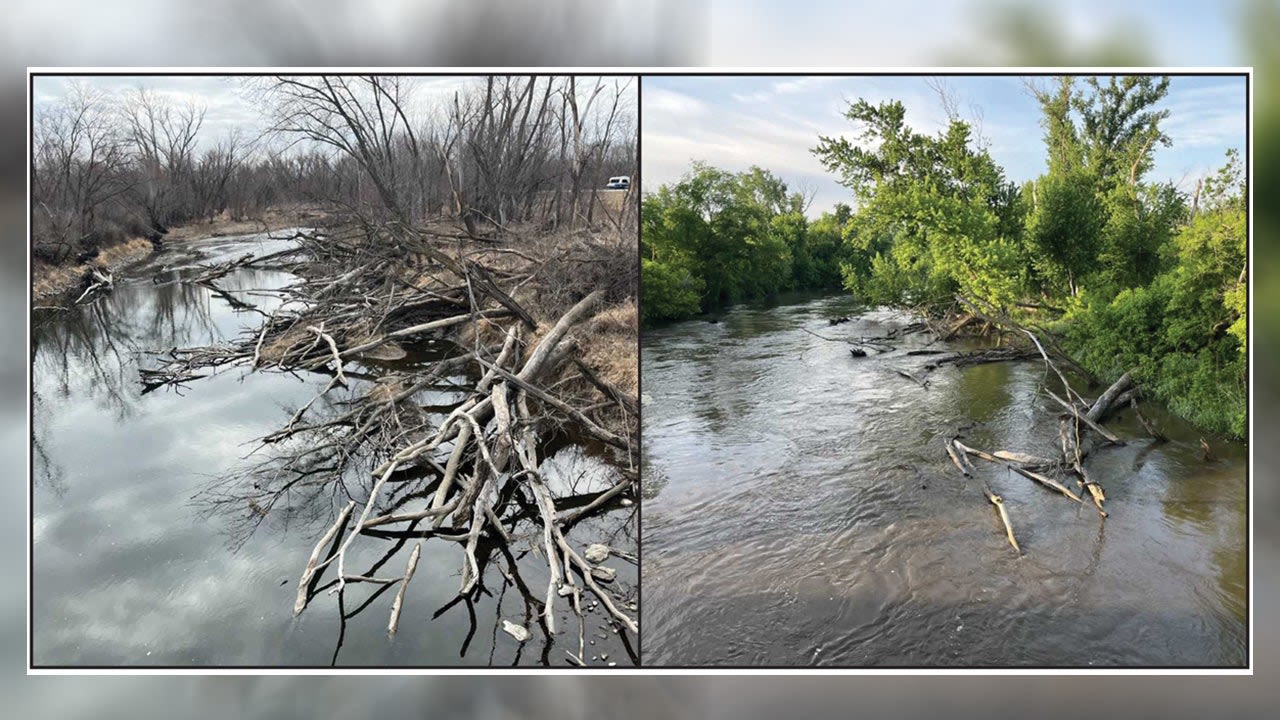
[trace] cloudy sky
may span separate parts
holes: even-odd
[[[35,76],[33,83],[32,102],[36,113],[67,97],[80,85],[114,98],[122,98],[139,88],[144,88],[178,105],[192,103],[206,110],[199,141],[202,148],[211,147],[233,130],[238,130],[247,137],[255,137],[266,128],[266,120],[259,103],[254,97],[253,78],[209,75],[167,76],[81,75],[77,76]],[[482,83],[479,77],[453,76],[409,76],[404,80],[410,87],[410,117],[422,118],[444,110],[456,91]],[[624,99],[620,105],[620,113],[635,118],[636,84],[634,78],[621,76],[617,78],[605,78],[606,90],[593,106],[593,114],[598,115],[608,110],[606,101],[615,82],[623,86]],[[594,86],[596,77],[579,77],[577,86],[579,96],[584,99]]]
[[[79,85],[112,97],[120,98],[137,89],[144,88],[178,105],[190,102],[206,110],[199,140],[203,148],[211,146],[235,128],[248,137],[254,137],[267,128],[263,111],[253,97],[251,78],[220,76],[133,76],[97,75],[93,76],[36,76],[33,81],[32,102],[36,112],[66,97]],[[418,105],[428,107],[432,104],[446,101],[454,92],[477,80],[469,77],[412,77],[413,99]]]
[[[875,102],[898,98],[907,107],[907,123],[919,131],[936,132],[944,128],[947,117],[937,94],[924,77],[834,77],[830,76],[718,77],[645,77],[642,90],[642,166],[646,191],[678,180],[696,159],[727,170],[742,171],[755,164],[776,173],[793,188],[814,192],[810,214],[818,214],[852,197],[810,152],[819,135],[856,137],[857,129],[842,116],[849,103],[861,97]],[[1247,116],[1245,83],[1243,77],[1175,77],[1162,105],[1172,113],[1162,126],[1173,142],[1172,147],[1158,149],[1151,178],[1172,181],[1184,188],[1193,187],[1197,178],[1221,165],[1227,147],[1244,148]],[[1011,179],[1021,182],[1038,176],[1046,169],[1038,104],[1026,91],[1022,78],[1009,76],[943,77],[964,118],[980,122],[982,134],[988,138],[992,155]]]

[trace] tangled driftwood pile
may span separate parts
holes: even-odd
[[[295,249],[260,258],[240,257],[225,266],[211,266],[193,279],[219,295],[218,280],[236,267],[267,266],[285,268],[302,279],[284,291],[284,303],[265,315],[260,327],[228,344],[171,350],[157,355],[160,365],[141,371],[147,389],[186,382],[220,366],[326,375],[328,380],[313,399],[295,411],[284,426],[260,440],[269,459],[207,491],[212,502],[251,510],[255,524],[279,507],[312,497],[332,517],[301,572],[294,609],[299,614],[325,590],[340,595],[351,582],[398,588],[388,614],[388,634],[397,633],[405,596],[428,538],[444,538],[463,547],[460,596],[477,593],[489,555],[507,557],[506,578],[517,572],[506,547],[519,520],[528,518],[542,527],[536,544],[548,567],[545,593],[526,593],[548,635],[556,633],[556,603],[565,603],[583,620],[584,594],[594,595],[616,627],[636,634],[635,607],[609,591],[614,572],[589,559],[568,532],[580,519],[636,496],[637,405],[631,389],[614,386],[585,362],[574,329],[616,298],[609,288],[580,292],[554,287],[565,309],[541,324],[549,302],[527,307],[515,297],[538,298],[537,284],[562,258],[533,256],[522,244],[446,240],[390,222],[325,233],[297,233]],[[611,451],[621,479],[609,489],[588,494],[558,496],[544,479],[540,454],[547,435],[566,432],[593,439]],[[374,575],[385,559],[369,569],[353,567],[352,545],[368,539],[416,541],[402,574],[389,578]],[[426,343],[443,350],[418,355],[411,365],[369,370]],[[578,652],[573,661],[584,662],[580,627]]]

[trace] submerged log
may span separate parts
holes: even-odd
[[[907,371],[898,368],[894,368],[895,373],[918,384],[923,388],[927,390],[929,387],[929,381],[918,377]]]
[[[957,367],[968,367],[992,363],[1024,361],[1037,356],[1034,350],[1015,348],[998,348],[989,350],[963,352],[947,355],[925,364],[923,368],[927,371],[931,371],[947,365],[953,365]]]
[[[1136,396],[1131,396],[1128,401],[1130,406],[1145,429],[1150,436],[1159,443],[1169,440],[1145,415],[1139,408]]]
[[[1050,467],[1056,464],[1056,461],[1050,459],[1018,452],[1014,452],[1003,450],[998,450],[991,453],[997,458],[1015,463],[1034,470]]]
[[[994,493],[985,478],[980,478],[982,493],[995,508],[1005,530],[1006,538],[1017,554],[1021,556],[1022,552],[1016,539],[1008,512],[1002,497]],[[945,444],[948,454],[957,467],[965,477],[975,477],[976,473],[973,467],[961,453],[957,451],[957,447],[964,448],[954,439],[948,439]]]

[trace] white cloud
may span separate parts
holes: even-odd
[[[849,102],[860,97],[876,103],[897,98],[906,106],[908,122],[919,131],[931,133],[945,128],[947,119],[932,96],[905,83],[872,77],[813,76],[773,78],[705,79],[706,84],[732,83],[737,92],[729,92],[721,102],[671,90],[651,80],[644,86],[642,158],[646,191],[678,181],[696,160],[730,171],[743,171],[755,165],[769,170],[797,189],[802,186],[815,193],[810,212],[814,215],[831,208],[837,202],[851,202],[851,195],[811,152],[821,136],[840,137],[859,144],[858,129],[843,116]]]
[[[642,110],[646,123],[651,117],[661,117],[675,119],[685,118],[704,117],[709,113],[707,103],[688,95],[661,88],[651,88],[644,91]]]
[[[1217,85],[1185,89],[1172,96],[1166,106],[1170,111],[1170,116],[1161,125],[1176,147],[1195,148],[1235,145],[1242,143],[1245,133],[1245,110],[1246,100],[1243,80]]]

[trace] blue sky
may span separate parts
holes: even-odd
[[[842,115],[850,102],[862,97],[875,102],[898,98],[907,107],[907,123],[919,131],[937,132],[946,125],[946,113],[927,77],[861,76],[691,77],[646,77],[642,87],[642,161],[644,189],[650,190],[678,180],[696,159],[735,172],[757,164],[782,177],[794,188],[813,192],[813,216],[851,198],[848,190],[839,185],[810,152],[819,135],[856,137],[857,129]],[[1172,112],[1163,126],[1174,145],[1158,149],[1151,179],[1169,180],[1189,190],[1200,177],[1221,165],[1227,147],[1244,149],[1247,113],[1244,77],[1174,76],[1168,95],[1161,104]],[[1026,91],[1023,78],[1008,76],[948,76],[941,79],[958,102],[960,115],[978,125],[990,144],[990,152],[1011,179],[1021,182],[1044,172],[1043,134],[1038,104]]]

